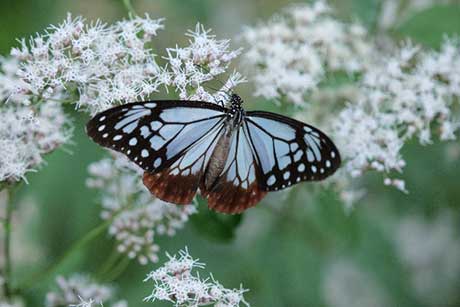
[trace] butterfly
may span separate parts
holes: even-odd
[[[241,212],[257,204],[268,192],[281,190],[303,181],[315,181],[324,179],[334,173],[340,165],[341,160],[339,152],[331,139],[318,129],[291,118],[274,113],[262,111],[245,111],[242,107],[243,100],[236,94],[230,94],[230,107],[201,101],[165,100],[130,103],[109,109],[94,116],[87,124],[87,133],[96,143],[124,154],[144,170],[143,183],[153,195],[167,202],[178,204],[190,204],[199,189],[203,197],[207,198],[209,208],[220,212],[232,214]]]

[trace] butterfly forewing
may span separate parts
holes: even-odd
[[[222,125],[225,114],[225,109],[217,105],[203,102],[187,101],[157,101],[153,102],[132,103],[110,109],[95,116],[87,125],[87,133],[93,140],[101,145],[123,153],[147,172],[158,172],[170,166],[185,152],[192,146],[198,142],[211,131]]]
[[[283,189],[301,181],[321,180],[332,174],[340,165],[340,156],[336,147],[326,135],[317,129],[296,120],[270,112],[255,111],[247,112],[246,123],[252,145],[260,167],[260,184],[262,189],[266,191],[273,191]]]

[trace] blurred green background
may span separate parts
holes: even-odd
[[[222,284],[228,287],[239,287],[240,282],[251,291],[244,296],[254,306],[331,306],[329,295],[341,295],[340,289],[334,292],[334,287],[349,287],[343,295],[353,295],[353,291],[367,291],[365,282],[364,289],[353,288],[354,278],[337,280],[338,286],[324,287],[333,263],[351,263],[372,280],[368,287],[376,285],[387,306],[460,306],[460,279],[456,279],[448,286],[458,289],[435,304],[417,295],[412,282],[413,272],[401,260],[395,247],[399,226],[407,218],[426,219],[428,224],[442,214],[446,214],[454,220],[457,242],[460,235],[459,143],[441,144],[436,143],[425,147],[414,143],[404,148],[403,155],[409,163],[403,175],[410,193],[406,195],[382,184],[381,178],[370,174],[365,179],[369,192],[353,211],[346,212],[343,205],[331,191],[319,190],[306,184],[298,186],[287,198],[281,193],[269,195],[260,205],[245,214],[233,237],[225,227],[214,236],[203,230],[206,218],[190,223],[173,238],[159,238],[161,262],[165,260],[164,252],[174,253],[187,245],[192,256],[199,258]],[[105,152],[89,140],[84,133],[83,126],[88,117],[69,108],[75,123],[73,143],[47,157],[48,164],[38,173],[28,175],[29,184],[21,187],[17,203],[24,215],[13,242],[15,253],[15,282],[24,280],[58,259],[73,242],[101,223],[96,192],[85,187],[88,164],[102,157]],[[138,14],[149,13],[152,18],[166,17],[166,29],[160,32],[155,48],[160,51],[167,47],[186,42],[183,33],[194,26],[198,21],[213,29],[219,38],[231,38],[240,32],[244,25],[252,25],[269,17],[290,2],[286,0],[226,1],[134,0],[133,4]],[[1,0],[0,5],[0,54],[7,54],[18,38],[28,36],[64,19],[67,12],[93,19],[99,18],[108,22],[128,16],[121,1],[111,0]],[[460,2],[447,5],[435,5],[408,18],[391,32],[396,39],[408,37],[429,47],[438,48],[444,34],[460,34]],[[130,306],[164,306],[160,303],[150,304],[142,302],[142,298],[150,293],[151,285],[142,283],[144,276],[158,265],[141,266],[133,261],[116,281],[119,297],[127,299]],[[63,266],[59,272],[65,275],[75,272],[92,272],[102,265],[114,248],[114,242],[104,234]],[[377,0],[337,0],[333,3],[344,20],[361,20],[371,31],[375,31],[381,2]],[[54,284],[53,279],[41,280],[25,293],[28,306],[43,306],[45,292]],[[242,85],[240,92],[250,100],[248,86]],[[425,281],[435,284],[444,277],[434,274],[435,279]],[[255,100],[248,108],[254,108],[265,103]],[[348,306],[345,298],[336,306]],[[448,248],[438,253],[450,253]]]

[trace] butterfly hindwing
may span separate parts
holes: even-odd
[[[207,134],[211,130],[222,124],[225,113],[225,109],[217,105],[205,102],[187,101],[151,101],[153,102],[132,103],[113,108],[98,114],[87,125],[87,133],[94,141],[101,145],[123,153],[147,172],[158,172],[170,166],[189,148]]]
[[[246,121],[251,142],[257,157],[261,177],[260,184],[262,189],[266,191],[280,190],[302,181],[322,180],[332,174],[340,165],[340,155],[332,141],[320,130],[293,119],[270,112],[255,111],[247,112]]]
[[[207,198],[209,207],[220,212],[233,214],[240,213],[250,207],[255,205],[265,196],[267,192],[260,189],[258,181],[259,179],[257,171],[258,167],[256,158],[254,155],[253,150],[249,141],[246,127],[243,125],[233,133],[230,144],[228,156],[225,162],[224,168],[216,183],[208,190],[203,181],[200,187],[202,194]]]
[[[223,130],[223,126],[216,126],[207,133],[195,143],[191,146],[176,160],[168,167],[158,172],[153,173],[145,172],[143,179],[144,185],[157,197],[165,201],[177,204],[190,204],[195,196],[206,167],[219,138]]]

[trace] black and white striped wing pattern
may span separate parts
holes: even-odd
[[[209,207],[215,210],[226,213],[240,213],[250,207],[255,205],[265,196],[267,192],[260,189],[260,180],[258,171],[259,165],[249,138],[248,132],[245,125],[241,125],[233,134],[230,143],[228,155],[222,172],[217,181],[210,190],[207,190],[203,182],[200,189],[207,198]]]
[[[205,167],[223,127],[225,116],[225,109],[217,105],[203,102],[185,101],[154,101],[156,102],[133,103],[110,109],[95,116],[87,125],[87,133],[95,142],[101,145],[123,153],[131,160],[144,169],[144,183],[151,192],[161,199],[178,204],[187,204],[191,202],[196,192]]]
[[[340,165],[341,161],[339,152],[331,140],[319,130],[296,120],[270,112],[256,111],[247,113],[246,124],[251,142],[260,167],[260,185],[263,190],[268,191],[280,190],[302,181],[308,181],[321,180],[333,174]]]

